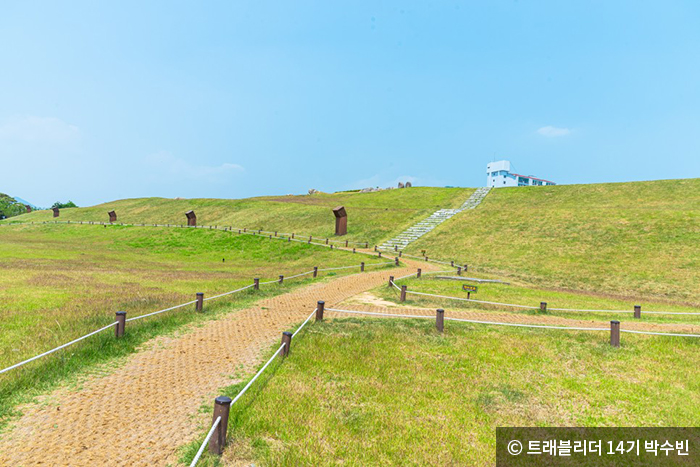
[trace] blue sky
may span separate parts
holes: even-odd
[[[149,196],[234,198],[269,194],[305,193],[309,188],[331,191],[412,181],[417,185],[484,186],[486,162],[509,158],[517,171],[565,183],[587,183],[694,177],[700,176],[700,2],[659,1],[353,2],[254,1],[196,2],[3,1],[0,27],[0,190],[40,205],[70,199],[84,206],[119,198]]]

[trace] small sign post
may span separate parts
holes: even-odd
[[[467,298],[469,299],[472,292],[475,293],[478,291],[478,287],[473,285],[464,284],[462,287],[463,290],[468,292],[468,294]]]

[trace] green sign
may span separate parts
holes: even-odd
[[[478,291],[478,287],[476,286],[464,284],[462,287],[464,291],[477,293],[476,292]]]

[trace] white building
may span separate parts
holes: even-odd
[[[530,176],[526,176],[511,172],[511,165],[509,161],[503,160],[487,164],[487,187],[495,187],[534,186],[555,185],[554,182]]]

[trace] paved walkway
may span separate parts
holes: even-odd
[[[195,328],[181,336],[155,338],[144,350],[129,357],[124,365],[108,375],[90,380],[78,391],[60,390],[49,396],[44,404],[35,404],[25,407],[23,416],[14,423],[14,428],[0,438],[0,466],[145,466],[177,464],[177,448],[203,435],[201,425],[210,422],[211,413],[199,413],[200,404],[212,402],[220,388],[237,382],[231,377],[243,370],[247,376],[261,361],[262,356],[281,336],[281,332],[306,318],[314,310],[317,300],[325,300],[330,307],[349,297],[387,282],[390,275],[397,276],[414,272],[418,264],[407,260],[402,268],[362,273],[312,285],[280,296],[263,300],[256,305]]]

